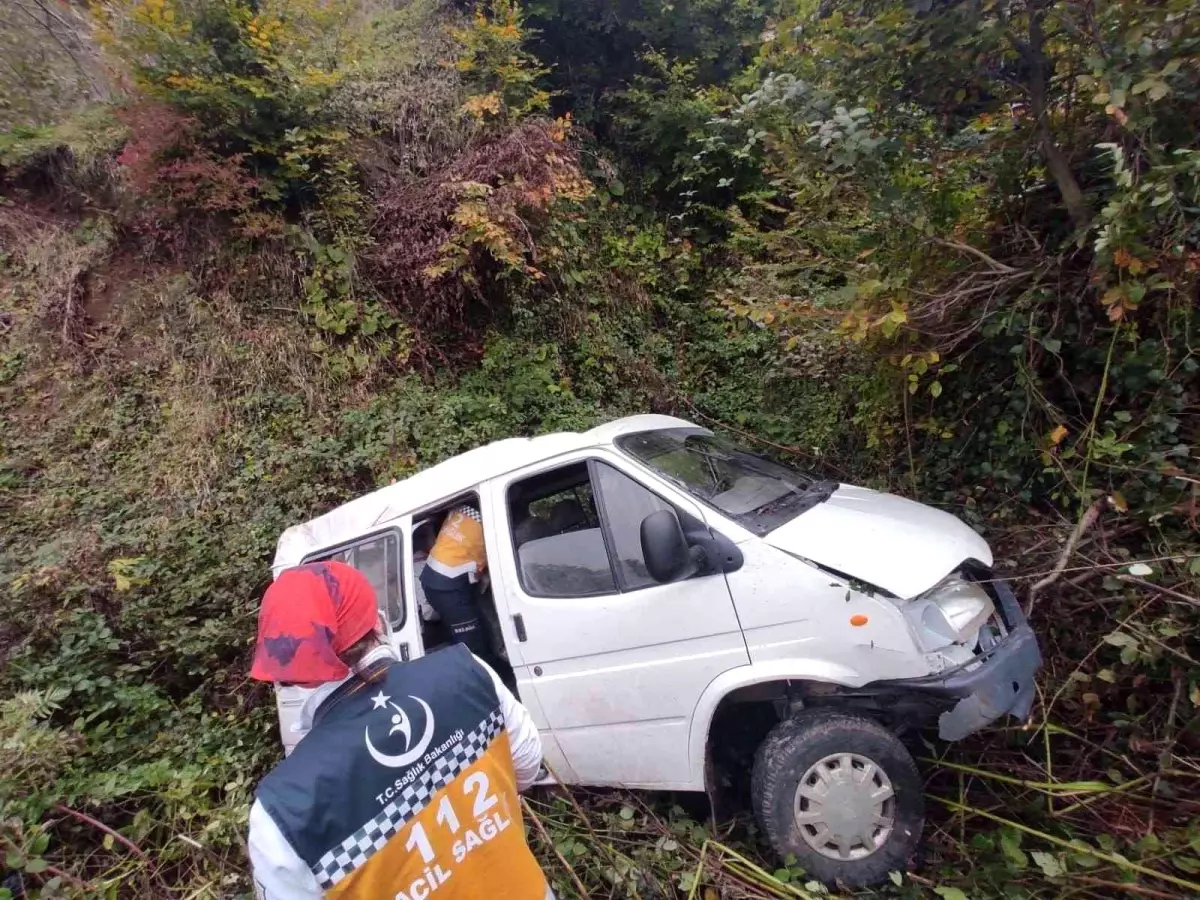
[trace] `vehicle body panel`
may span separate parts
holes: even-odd
[[[559,433],[530,438],[509,438],[473,449],[351,501],[309,521],[287,528],[279,539],[272,569],[276,576],[285,568],[299,565],[306,556],[378,528],[402,515],[434,507],[448,498],[474,490],[488,480],[526,466],[549,461],[560,455],[584,448],[609,446],[619,435],[658,428],[691,427],[687,421],[663,415],[639,415],[616,420],[581,433]]]
[[[973,559],[990,566],[993,558],[986,542],[966,524],[950,514],[898,496],[843,484],[828,500],[767,534],[763,539],[771,545],[890,592],[901,599],[911,599],[937,584],[965,561]]]
[[[889,683],[891,689],[907,689],[958,701],[938,717],[939,736],[946,741],[960,740],[1006,714],[1022,720],[1029,716],[1036,696],[1035,674],[1041,664],[1041,656],[1036,637],[1008,584],[997,580],[990,585],[1001,607],[1001,616],[1009,628],[1007,636],[993,647],[979,654],[970,662],[933,675]]]
[[[524,591],[517,573],[504,498],[509,485],[547,468],[539,464],[496,479],[488,488],[490,513],[484,515],[492,546],[504,547],[493,563],[493,591],[521,696],[534,693],[552,731],[574,771],[586,773],[586,783],[653,787],[682,786],[691,714],[705,685],[723,671],[749,661],[726,581],[719,573],[602,596],[561,598],[532,596]],[[603,461],[630,476],[664,500],[700,519],[701,508],[677,492],[647,477],[622,456],[603,450],[589,450],[556,457],[554,467],[591,460]],[[522,615],[526,639],[520,640],[512,624],[514,615]]]
[[[848,667],[855,675],[841,682],[855,687],[879,678],[912,677],[928,672],[928,665],[914,644],[905,621],[895,605],[883,597],[873,597],[850,586],[844,578],[820,570],[758,539],[739,544],[746,560],[741,568],[727,576],[752,661],[756,664],[781,659],[821,660],[840,671]],[[865,616],[865,625],[851,625],[853,616]]]
[[[557,779],[568,783],[693,790],[705,788],[705,752],[713,716],[732,690],[769,683],[823,683],[857,691],[893,686],[971,701],[954,720],[953,730],[974,730],[1006,711],[1024,711],[1037,663],[1036,641],[1022,619],[986,663],[987,677],[950,672],[941,678],[899,607],[926,593],[969,560],[990,566],[991,553],[982,538],[955,517],[908,500],[848,485],[761,537],[614,445],[616,438],[642,431],[696,427],[671,416],[634,416],[582,433],[504,440],[460,455],[283,532],[272,567],[275,574],[389,527],[398,530],[404,620],[388,634],[401,660],[424,654],[411,535],[415,520],[471,494],[478,495],[488,550],[492,597],[520,696],[543,736],[546,760]],[[517,480],[579,462],[611,466],[687,518],[736,545],[742,562],[726,573],[699,574],[629,590],[563,597],[531,595],[519,578],[506,491]],[[286,750],[297,738],[288,732],[308,692],[281,687],[276,696]],[[1015,698],[994,693],[1000,675],[1021,686]],[[610,555],[614,552],[608,524],[602,526]]]

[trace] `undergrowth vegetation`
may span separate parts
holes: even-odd
[[[628,412],[668,411],[759,443],[765,452],[827,476],[906,493],[958,514],[984,533],[1031,615],[1046,659],[1033,718],[925,754],[929,818],[924,865],[875,893],[895,897],[1180,897],[1200,895],[1200,536],[1200,361],[1195,353],[1200,269],[1200,23],[1188,2],[858,3],[749,0],[494,0],[472,10],[434,0],[110,0],[82,7],[19,0],[1,15],[0,186],[0,502],[4,520],[0,564],[0,836],[7,868],[0,895],[223,898],[249,895],[242,837],[254,784],[278,757],[273,696],[246,676],[257,607],[279,531],[352,497],[492,439],[588,426]],[[746,816],[713,824],[696,798],[548,792],[529,798],[530,835],[560,897],[821,897],[831,892],[770,852]]]

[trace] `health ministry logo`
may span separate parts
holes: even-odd
[[[393,736],[398,733],[404,738],[404,751],[397,754],[388,754],[378,749],[372,741],[369,726],[364,729],[364,737],[368,751],[373,759],[381,765],[391,768],[400,768],[410,765],[420,759],[430,744],[434,734],[434,718],[431,708],[423,699],[409,694],[408,699],[415,701],[423,710],[425,723],[423,732],[414,747],[412,722],[409,716],[401,706],[391,701],[391,697],[381,692],[372,698],[373,710],[384,710],[387,714],[389,706],[394,711],[390,715],[390,729],[387,733],[385,746],[392,741]]]

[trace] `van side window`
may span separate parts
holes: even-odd
[[[333,552],[314,556],[304,561],[336,560],[349,564],[364,574],[375,590],[380,609],[386,616],[393,630],[404,625],[405,608],[402,599],[399,571],[400,543],[397,535],[393,530],[337,549]]]
[[[602,509],[610,535],[610,541],[621,589],[627,591],[658,584],[648,573],[641,547],[641,522],[652,513],[665,509],[673,509],[671,505],[620,471],[604,463],[597,463],[594,468]]]
[[[523,588],[529,595],[552,597],[593,596],[635,590],[657,584],[648,572],[641,549],[640,525],[647,515],[673,506],[613,466],[597,461],[591,464],[577,463],[517,481],[508,488],[508,505],[519,576]]]
[[[522,586],[529,595],[556,597],[590,596],[616,593],[616,584],[610,565],[586,463],[578,463],[515,482],[508,488],[508,505],[518,572]]]

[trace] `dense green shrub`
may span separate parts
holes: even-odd
[[[247,890],[240,842],[253,783],[278,755],[271,694],[245,678],[256,609],[280,530],[446,457],[504,437],[586,427],[622,413],[668,411],[730,432],[804,469],[920,495],[984,529],[1023,600],[1056,563],[1068,571],[1034,612],[1047,661],[1036,732],[999,731],[931,766],[930,795],[958,817],[939,821],[925,875],[943,898],[1128,891],[1162,895],[1195,879],[1195,819],[1179,801],[1195,774],[1187,743],[1200,700],[1195,662],[1197,321],[1200,185],[1196,16],[1183,3],[780,3],[734,0],[487,3],[468,16],[432,0],[391,3],[118,0],[104,11],[112,64],[137,76],[125,102],[0,135],[0,501],[5,524],[0,573],[0,752],[17,779],[0,777],[0,833],[8,863],[51,897],[84,880],[80,895],[231,897]],[[562,897],[577,891],[567,859],[593,895],[799,894],[803,872],[745,868],[757,838],[737,831],[734,851],[677,809],[642,809],[611,795],[580,811],[565,799],[536,803],[551,837],[541,849]],[[898,872],[894,897],[916,897],[925,887]],[[82,810],[139,845],[132,849],[79,816]],[[1077,520],[1086,527],[1073,557],[1062,545]]]
[[[1077,8],[1053,4],[1001,4],[991,19],[975,6],[952,4],[937,15],[922,15],[901,4],[874,4],[860,10],[828,5],[781,23],[754,67],[757,82],[713,129],[710,145],[726,147],[732,129],[746,137],[736,149],[772,173],[773,197],[748,197],[739,204],[732,243],[746,264],[725,299],[731,311],[769,325],[792,347],[831,315],[850,339],[871,346],[897,388],[884,399],[864,402],[860,418],[901,463],[923,459],[923,475],[949,500],[1002,486],[1030,501],[1058,504],[1072,512],[1113,491],[1156,495],[1140,512],[1150,518],[1181,503],[1187,490],[1166,475],[1188,443],[1177,436],[1182,411],[1198,402],[1190,383],[1196,362],[1185,349],[1195,322],[1197,181],[1193,168],[1196,79],[1179,74],[1198,37],[1192,22],[1166,6],[1152,11],[1109,2],[1080,20]]]
[[[562,93],[563,102],[587,125],[605,129],[608,125],[600,104],[607,93],[623,88],[638,75],[648,73],[642,57],[648,50],[697,65],[700,84],[715,84],[738,73],[775,6],[770,0],[680,0],[668,3],[621,0],[533,0],[527,4],[534,36],[530,47],[552,69],[551,84]]]
[[[352,5],[339,3],[250,3],[234,0],[211,3],[188,0],[120,0],[105,7],[108,41],[130,62],[142,89],[195,121],[204,147],[217,155],[241,161],[248,175],[257,177],[263,197],[291,207],[318,200],[334,204],[353,203],[352,166],[345,147],[348,136],[330,99],[363,52],[362,19]]]
[[[696,63],[672,60],[656,52],[643,56],[646,72],[636,74],[625,89],[610,93],[605,104],[611,145],[618,150],[622,172],[634,183],[636,197],[652,203],[666,215],[675,216],[693,239],[709,242],[725,236],[729,231],[725,211],[731,202],[766,186],[761,167],[731,146],[731,141],[713,140],[714,121],[733,98],[726,89],[698,85]]]

